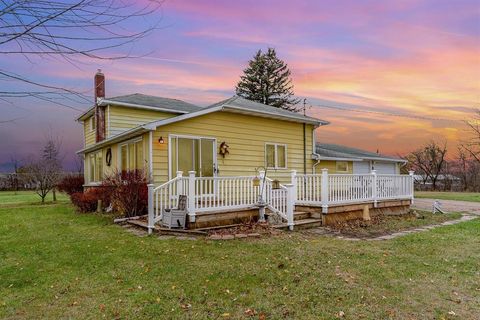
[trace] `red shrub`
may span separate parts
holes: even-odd
[[[84,179],[83,175],[68,175],[63,178],[57,185],[58,190],[62,192],[64,192],[70,196],[75,193],[78,193],[83,191]]]
[[[73,204],[80,212],[93,212],[96,210],[97,206],[97,197],[94,192],[90,191],[94,189],[90,189],[85,192],[80,192],[74,193],[70,196]]]
[[[134,170],[130,171],[124,171],[120,174],[117,173],[107,177],[102,184],[105,189],[109,191],[110,199],[114,210],[121,213],[127,217],[142,215],[147,213],[148,201],[148,197],[147,178],[142,170]]]

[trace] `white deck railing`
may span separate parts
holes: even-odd
[[[176,207],[178,202],[178,196],[184,194],[188,199],[188,213],[191,222],[195,222],[195,213],[200,212],[209,212],[250,208],[258,204],[259,200],[263,200],[268,208],[286,220],[289,226],[293,228],[293,213],[295,205],[305,205],[322,207],[322,212],[327,213],[330,205],[372,202],[376,205],[379,200],[408,199],[413,200],[413,171],[408,175],[392,175],[378,174],[374,171],[370,174],[328,174],[328,169],[322,169],[322,174],[315,174],[297,175],[295,170],[291,172],[291,184],[283,185],[276,189],[273,188],[272,180],[266,177],[264,186],[255,186],[253,182],[255,176],[223,177],[195,177],[195,171],[190,171],[188,177],[183,177],[182,173],[178,172],[175,178],[155,188],[150,183],[149,188],[149,228],[153,228],[154,223],[160,220],[163,210]],[[262,171],[259,178],[263,181],[264,175]]]

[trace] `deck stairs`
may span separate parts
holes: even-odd
[[[299,211],[294,211],[294,229],[297,230],[302,229],[306,229],[318,227],[322,225],[322,220],[317,218],[313,218],[309,212]],[[280,223],[282,224],[273,225],[274,228],[285,230],[289,228],[287,223]]]

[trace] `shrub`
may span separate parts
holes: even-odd
[[[84,192],[79,192],[73,193],[70,197],[73,204],[80,212],[93,212],[96,210],[97,206],[97,202],[98,198],[94,191],[90,191],[95,189],[90,189]]]
[[[71,196],[75,193],[79,193],[83,192],[84,179],[83,175],[68,175],[63,178],[57,185],[58,190],[62,192],[64,192],[70,196]]]
[[[129,217],[141,215],[147,213],[148,201],[148,197],[147,178],[143,170],[133,170],[129,171],[124,171],[120,173],[115,173],[105,178],[102,184],[103,188],[108,191],[111,203],[113,207],[114,211],[122,213],[124,216]]]

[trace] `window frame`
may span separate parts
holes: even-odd
[[[349,171],[349,165],[348,161],[336,161],[335,166],[336,172],[339,173],[348,173]],[[339,170],[339,163],[345,163],[346,167],[346,170]]]
[[[127,154],[126,160],[127,160],[126,170],[128,171],[133,170],[146,170],[146,166],[143,162],[140,166],[136,168],[132,168],[130,165],[130,145],[132,145],[134,150],[133,161],[135,162],[137,161],[137,157],[135,153],[137,143],[140,142],[142,143],[142,152],[141,159],[145,160],[145,149],[143,143],[143,137],[138,137],[118,144],[118,162],[117,160],[118,170],[119,168],[121,173],[122,169],[122,156],[121,152],[123,146],[126,146]]]
[[[264,157],[265,167],[268,169],[275,169],[273,170],[282,169],[287,169],[288,167],[288,148],[287,144],[281,143],[266,142],[264,148]],[[274,148],[274,162],[275,162],[273,167],[269,166],[268,167],[267,154],[267,146],[268,146],[273,144]],[[284,151],[285,165],[284,167],[280,167],[278,164],[278,146],[284,147]]]
[[[91,116],[89,120],[90,132],[94,132],[96,128],[95,117],[95,115]]]
[[[100,183],[103,179],[104,172],[103,159],[103,149],[96,151],[88,154],[88,183],[92,184],[96,184]],[[100,160],[100,166],[98,166],[97,165],[97,155],[99,154],[101,155]],[[97,172],[99,169],[99,167],[101,168],[101,172]],[[93,169],[93,176],[92,173],[92,167]]]

